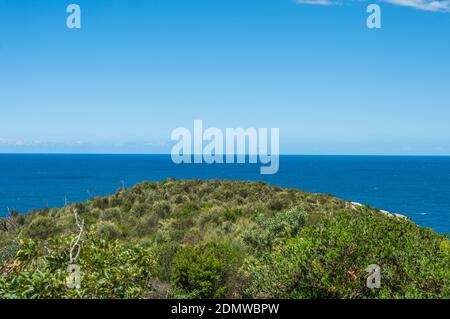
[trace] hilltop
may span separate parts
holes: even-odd
[[[450,245],[448,237],[418,226],[406,218],[388,214],[377,209],[340,200],[330,195],[306,193],[295,189],[286,189],[257,182],[181,180],[169,180],[161,182],[144,182],[130,189],[121,189],[116,194],[58,208],[33,211],[26,215],[14,214],[8,219],[0,222],[0,298],[298,298],[450,298]],[[81,268],[81,289],[67,289],[66,284],[67,270],[71,242],[77,234],[74,212],[86,223],[81,237],[82,245],[78,263]],[[381,289],[366,288],[367,267],[372,264],[380,265],[382,272]]]

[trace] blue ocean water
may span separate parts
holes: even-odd
[[[260,175],[259,170],[260,166],[254,164],[222,165],[194,164],[177,165],[171,162],[170,155],[46,155],[0,154],[0,215],[5,215],[8,208],[17,210],[24,213],[32,209],[63,206],[66,199],[69,203],[86,200],[90,197],[114,193],[124,183],[127,188],[141,181],[158,181],[171,177],[179,179],[220,179],[261,180],[284,187],[292,187],[312,192],[329,193],[346,200],[359,202],[382,209],[408,216],[420,225],[432,228],[440,233],[450,233],[450,157],[340,156],[281,156],[279,173],[275,175]]]

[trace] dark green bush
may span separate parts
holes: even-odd
[[[123,234],[119,227],[114,223],[106,221],[100,221],[96,226],[96,236],[107,240],[111,240],[120,239],[123,235]]]
[[[35,239],[39,239],[43,240],[48,238],[56,234],[58,228],[54,221],[51,217],[43,216],[39,216],[33,219],[25,230],[25,236]]]
[[[179,288],[182,293],[191,298],[223,298],[229,295],[233,287],[229,285],[233,283],[232,278],[236,272],[240,261],[239,255],[232,246],[228,244],[210,243],[210,244],[195,246],[185,246],[174,256],[172,268],[172,274],[171,279],[175,286]]]

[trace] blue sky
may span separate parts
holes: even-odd
[[[358,1],[308,0],[112,0],[80,1],[32,0],[0,0],[0,152],[37,152],[170,153],[170,132],[177,127],[192,127],[194,119],[201,119],[207,127],[280,127],[281,152],[292,154],[373,154],[450,155],[450,1],[416,0]],[[369,3],[378,3],[382,9],[382,30],[369,30],[366,26],[366,8]],[[70,31],[66,26],[66,6],[71,3],[78,3],[82,10],[82,29]]]

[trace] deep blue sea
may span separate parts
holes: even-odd
[[[14,155],[0,154],[0,216],[6,214],[8,208],[25,213],[32,209],[63,206],[66,198],[69,203],[86,200],[91,197],[113,193],[125,183],[126,188],[143,181],[159,181],[171,177],[179,179],[221,179],[260,180],[286,187],[292,187],[311,192],[329,193],[346,200],[359,202],[375,207],[408,216],[420,225],[432,228],[440,233],[450,233],[450,157],[341,156],[281,156],[279,173],[275,175],[259,175],[260,166],[253,164],[213,164],[187,164],[179,165],[173,164],[169,155]]]

